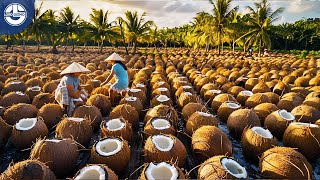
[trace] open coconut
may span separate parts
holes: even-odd
[[[272,113],[265,118],[264,127],[271,131],[272,134],[278,138],[276,139],[282,139],[283,135],[289,124],[296,120],[296,118],[292,113],[288,112],[285,110],[279,110]]]
[[[289,92],[290,90],[290,86],[286,83],[282,81],[280,81],[274,86],[273,91],[273,92],[279,95],[280,96]]]
[[[28,95],[29,99],[32,101],[35,96],[39,94],[40,94],[41,90],[41,87],[37,86],[32,86],[34,87],[28,87],[28,88],[25,92],[26,95]]]
[[[222,91],[220,90],[215,89],[211,89],[211,90],[206,91],[204,95],[204,98],[207,103],[211,105],[213,99],[218,95],[222,93]]]
[[[178,167],[183,167],[185,163],[187,154],[186,149],[184,145],[179,139],[174,136],[166,134],[167,135],[155,135],[151,136],[147,139],[145,143],[144,150],[145,161],[148,162],[157,162],[168,161],[172,160],[173,162],[177,162]]]
[[[285,147],[275,147],[268,150],[263,153],[260,159],[259,167],[261,174],[264,178],[281,179],[312,179],[312,166],[302,154],[295,150],[291,148]]]
[[[124,140],[120,138],[113,137],[110,137],[101,139],[96,143],[95,143],[91,150],[90,163],[97,164],[104,164],[117,173],[121,173],[126,167],[128,164],[130,160],[130,148],[127,142],[127,141]]]
[[[56,138],[59,139],[67,138],[71,138],[84,146],[88,145],[91,139],[93,132],[91,125],[91,121],[89,119],[85,118],[66,117],[61,121],[58,124],[56,128]]]
[[[142,103],[137,97],[129,96],[128,97],[124,97],[119,103],[120,104],[128,104],[135,108],[138,113],[141,114],[143,109],[144,108]]]
[[[171,163],[164,162],[156,163],[150,162],[152,163],[148,163],[143,170],[139,178],[139,179],[144,180],[148,180],[165,179],[169,180],[182,179],[188,179],[187,175],[184,173],[182,169]]]
[[[213,114],[205,113],[200,111],[196,111],[188,118],[186,124],[186,128],[185,132],[190,135],[191,135],[198,129],[203,126],[214,126],[218,127],[218,121],[215,116],[211,115]]]
[[[133,133],[131,125],[129,122],[120,117],[121,118],[111,119],[107,121],[108,122],[103,121],[100,126],[101,132],[101,137],[121,137],[126,140],[130,142],[133,135]]]
[[[280,96],[275,93],[271,92],[265,92],[267,93],[262,93],[267,96],[268,96],[269,100],[270,98],[271,103],[275,104],[279,104],[278,103],[280,99]]]
[[[232,156],[233,150],[231,142],[225,134],[218,128],[214,126],[203,126],[196,130],[192,136],[192,149],[195,156],[199,161],[200,162],[202,162],[209,158],[213,156],[222,155]]]
[[[248,178],[248,174],[245,168],[232,158],[227,156],[222,155],[220,156],[214,156],[202,163],[198,171],[198,179],[208,180],[213,179],[246,179]]]
[[[153,98],[160,95],[164,95],[168,97],[171,97],[171,94],[168,88],[158,88],[152,91],[152,95],[151,95]]]
[[[187,92],[191,92],[189,93],[194,94],[195,92],[192,86],[188,85],[182,85],[184,86],[180,86],[176,91],[173,89],[172,90],[172,94],[175,94],[176,99],[178,99],[182,93]]]
[[[23,180],[21,179],[28,180],[34,179],[41,180],[56,180],[54,173],[50,170],[48,166],[41,162],[36,160],[26,160],[14,164],[8,167],[6,171],[5,171],[0,175],[0,179],[3,180],[9,179],[12,180]]]
[[[183,107],[182,112],[182,116],[185,121],[188,120],[188,119],[193,113],[197,111],[202,112],[208,112],[208,109],[203,104],[199,103],[190,103],[188,104],[187,104]]]
[[[12,127],[9,125],[0,117],[0,149],[4,146],[5,146],[10,136],[12,131]]]
[[[60,121],[63,116],[63,112],[61,106],[57,104],[46,104],[40,108],[38,112],[37,117],[41,117],[47,126],[49,130],[50,129],[60,122]]]
[[[21,92],[11,92],[3,96],[0,100],[0,106],[7,108],[11,106],[19,103],[23,103],[30,104],[30,100],[29,96]]]
[[[174,136],[175,136],[176,132],[174,127],[169,120],[162,118],[161,118],[156,117],[147,122],[147,123],[144,128],[145,136],[147,138],[151,135],[166,134],[170,134]]]
[[[177,105],[180,110],[182,110],[184,106],[190,103],[198,103],[199,101],[199,97],[195,94],[193,94],[189,92],[182,92],[177,101]]]
[[[300,95],[296,93],[292,92],[290,93],[288,93],[282,96],[280,100],[277,105],[280,109],[284,109],[288,111],[291,111],[296,107],[302,104],[303,102],[303,97]]]
[[[123,104],[115,107],[111,112],[109,116],[109,119],[114,119],[122,117],[126,120],[132,125],[133,129],[137,129],[139,125],[139,115],[135,108],[128,104]]]
[[[54,172],[56,176],[61,177],[63,177],[72,174],[77,164],[78,156],[79,156],[78,147],[77,145],[73,140],[69,139],[61,139],[63,140],[55,139],[48,139],[44,140],[40,139],[35,144],[31,152],[30,157],[32,159],[36,159],[44,163],[49,166],[50,169]]]
[[[201,98],[202,97],[204,97],[204,94],[209,90],[213,90],[218,88],[217,85],[216,85],[213,83],[207,83],[209,84],[205,84],[204,87],[203,85],[200,91]]]
[[[96,106],[100,111],[103,117],[107,116],[110,112],[111,110],[111,102],[108,97],[102,94],[94,94],[96,95],[91,95],[88,100],[87,99],[86,105],[92,106]]]
[[[236,102],[227,101],[227,102],[222,103],[218,109],[217,112],[217,116],[218,114],[219,119],[225,122],[227,122],[229,116],[232,112],[237,110],[241,108],[241,105]]]
[[[305,105],[310,106],[318,110],[320,110],[320,98],[316,97],[312,97],[314,98],[308,98],[308,99],[306,98],[303,103],[302,105]]]
[[[128,97],[129,96],[137,97],[142,103],[145,103],[147,99],[145,92],[144,92],[140,89],[129,89],[127,93]]]
[[[37,95],[33,98],[32,105],[33,105],[37,108],[39,109],[46,104],[53,103],[55,102],[55,99],[53,94],[47,93],[41,93]]]
[[[7,109],[4,113],[3,117],[6,122],[10,125],[13,125],[18,121],[23,118],[33,118],[37,116],[38,110],[37,108],[32,105],[23,103],[19,103],[19,104],[14,105]]]
[[[166,105],[160,104],[148,110],[145,116],[144,121],[145,124],[149,121],[155,117],[164,118],[170,120],[173,125],[176,126],[178,125],[178,115],[175,109],[172,107]]]
[[[237,138],[241,138],[241,136],[243,132],[246,127],[255,126],[261,126],[260,121],[256,113],[251,109],[240,109],[231,113],[227,121],[227,126],[231,134]]]
[[[39,119],[35,118],[24,118],[22,119],[21,119],[15,124],[13,129],[12,132],[11,140],[14,146],[20,149],[22,149],[29,148],[38,138],[47,136],[48,132],[48,129],[43,121]]]
[[[258,105],[253,109],[255,113],[256,113],[260,120],[262,125],[263,125],[266,117],[273,112],[279,110],[279,109],[275,104],[269,103],[263,103]]]
[[[93,129],[97,129],[101,123],[102,121],[102,116],[100,111],[96,106],[92,106],[84,105],[82,106],[80,106],[76,107],[73,113],[73,117],[86,118],[87,118],[91,121],[91,125]]]
[[[302,105],[295,107],[291,112],[296,118],[299,122],[312,123],[313,123],[319,119],[320,119],[320,111],[310,106],[305,105]],[[320,107],[320,104],[319,105]]]
[[[103,180],[107,179],[110,180],[118,180],[118,176],[107,166],[102,164],[89,164],[78,171],[76,175],[74,176],[73,180],[86,180],[90,179]]]
[[[211,106],[213,110],[217,112],[217,111],[221,105],[222,104],[225,102],[230,101],[237,102],[237,101],[232,95],[224,93],[225,94],[220,94],[215,97],[212,102]]]
[[[159,95],[157,96],[152,99],[150,105],[151,103],[151,107],[154,107],[160,104],[168,105],[169,106],[173,106],[173,102],[172,101],[168,96],[164,95]]]
[[[247,99],[245,103],[245,106],[249,108],[253,108],[258,105],[264,103],[271,103],[271,99],[270,101],[269,97],[262,93],[256,93],[258,94],[254,94]]]
[[[245,103],[248,98],[254,94],[250,91],[242,91],[237,95],[236,99],[238,103],[239,102],[241,105],[245,106]]]
[[[251,160],[255,162],[259,162],[258,156],[267,150],[273,147],[278,145],[278,141],[277,140],[272,134],[270,131],[261,127],[256,126],[254,127],[245,129],[245,130],[242,137],[241,144],[244,156],[247,158],[245,159]]]
[[[283,136],[283,142],[284,146],[295,148],[297,148],[297,151],[301,152],[309,161],[315,161],[319,156],[320,158],[320,148],[319,144],[320,138],[320,128],[318,125],[306,123],[294,122],[288,126]]]

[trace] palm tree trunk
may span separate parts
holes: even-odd
[[[100,48],[100,52],[102,52],[104,44],[104,41],[102,40]]]
[[[75,46],[74,40],[72,40],[72,52],[74,52]]]
[[[233,54],[235,54],[235,40],[233,38]]]
[[[260,37],[259,48],[259,52],[258,50],[259,54],[259,57],[261,57],[261,51],[262,41]]]
[[[136,42],[134,40],[133,45],[133,54],[137,53],[136,52]]]
[[[54,44],[53,45],[51,51],[51,53],[56,54],[58,54],[58,51],[56,46],[58,45]]]
[[[66,40],[66,44],[65,51],[66,51],[68,47],[68,43],[69,39],[67,36]]]

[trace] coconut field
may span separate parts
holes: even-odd
[[[101,53],[92,50],[69,52],[62,52],[58,54],[32,51],[26,53],[10,51],[1,53],[0,82],[1,97],[0,126],[0,179],[128,179],[274,179],[320,179],[320,60],[315,58],[302,59],[293,55],[272,53],[267,57],[247,57],[245,53],[226,51],[219,56],[215,50],[207,51],[194,51],[182,48],[172,49],[138,49],[138,53],[126,55],[124,48],[107,48]],[[73,62],[77,62],[88,68],[91,72],[80,76],[82,87],[89,95],[85,105],[77,107],[71,117],[64,116],[60,106],[55,102],[54,92],[61,78],[60,72]],[[130,88],[124,98],[117,94],[109,94],[110,83],[104,86],[99,86],[110,74],[111,65],[103,60],[114,52],[118,52],[125,59],[130,81]]]

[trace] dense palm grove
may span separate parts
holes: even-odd
[[[103,46],[124,46],[127,52],[131,51],[135,53],[138,45],[146,47],[188,47],[196,49],[204,48],[208,50],[216,48],[220,54],[226,48],[246,50],[252,48],[260,53],[263,48],[276,49],[284,51],[291,50],[291,53],[296,53],[296,50],[318,50],[320,47],[320,18],[300,20],[291,24],[287,23],[279,25],[273,25],[280,17],[279,15],[285,10],[281,8],[273,10],[270,3],[266,0],[254,3],[254,7],[247,7],[251,13],[245,14],[241,14],[238,7],[231,7],[232,0],[209,0],[213,7],[212,12],[199,12],[190,23],[180,27],[159,29],[154,22],[145,20],[146,14],[138,15],[138,12],[126,11],[124,18],[120,17],[113,20],[109,19],[110,12],[97,9],[92,9],[89,23],[83,20],[68,7],[66,7],[59,12],[54,11],[50,9],[44,10],[41,5],[37,7],[33,21],[27,29],[19,34],[13,35],[3,35],[0,39],[0,44],[6,44],[8,49],[12,45],[21,44],[25,45],[36,44],[39,51],[40,45],[50,45],[52,53],[57,53],[57,46],[63,45],[67,51],[68,46],[72,46],[72,52],[77,44],[83,47],[97,45],[102,52]],[[319,52],[311,51],[318,56]]]

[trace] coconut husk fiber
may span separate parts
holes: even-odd
[[[252,110],[256,113],[260,120],[262,125],[263,125],[266,117],[273,112],[279,110],[279,109],[275,104],[269,103],[263,103],[258,105]]]
[[[187,104],[183,107],[182,112],[182,116],[185,121],[195,112],[197,111],[202,112],[206,112],[204,113],[208,112],[208,110],[205,105],[204,105],[200,103],[190,103],[188,104]]]
[[[269,97],[262,93],[256,93],[258,94],[254,94],[247,99],[245,103],[245,106],[248,108],[253,108],[258,105],[264,103],[271,103],[271,99],[270,101]]]
[[[73,117],[86,118],[87,118],[91,121],[91,125],[93,129],[98,129],[100,124],[101,124],[102,120],[102,116],[100,111],[96,106],[92,106],[85,105],[81,106],[76,107],[73,113]]]
[[[152,118],[157,117],[166,119],[170,120],[173,125],[176,126],[178,125],[178,115],[176,110],[172,107],[161,104],[159,105],[154,107],[148,110],[146,114],[144,119],[144,123],[146,123],[152,119]]]
[[[4,114],[3,117],[3,118],[9,125],[13,125],[21,119],[26,118],[32,118],[37,117],[38,109],[34,106],[30,104],[20,103],[15,105],[14,105],[7,109]]]
[[[218,109],[217,112],[217,116],[218,114],[219,119],[225,122],[227,122],[227,120],[229,116],[232,112],[241,108],[241,105],[240,104],[236,102],[227,101],[223,103],[222,103]],[[227,104],[232,103],[239,105],[239,107],[231,107]]]
[[[0,100],[0,106],[7,108],[11,106],[19,103],[23,103],[30,104],[31,102],[29,96],[23,93],[19,92],[11,92],[3,96]]]
[[[49,130],[50,129],[60,122],[60,121],[63,116],[63,112],[61,106],[57,104],[46,104],[40,108],[38,112],[37,117],[41,117],[47,126]]]
[[[284,109],[288,111],[291,111],[296,107],[302,104],[303,102],[303,97],[300,95],[296,93],[292,92],[290,93],[288,93],[282,96],[280,100],[277,105],[280,109]]]
[[[292,114],[296,116],[296,117],[299,122],[312,123],[313,123],[319,119],[320,119],[320,111],[310,106],[305,105],[301,105],[296,107],[291,111]]]
[[[302,105],[305,105],[310,106],[318,110],[320,110],[320,98],[314,97],[313,98],[309,98],[304,101]]]
[[[216,117],[211,114],[207,113],[203,113],[203,112],[196,111],[189,117],[186,123],[186,127],[185,132],[190,135],[191,135],[198,129],[203,126],[214,126],[218,127],[218,121]]]
[[[144,108],[144,107],[141,101],[139,101],[141,100],[135,97],[131,97],[129,96],[127,97],[122,98],[120,102],[118,103],[121,104],[128,104],[135,108],[136,110],[139,114],[140,116],[142,112],[142,111]]]
[[[125,124],[123,128],[119,130],[111,130],[107,129],[106,123],[111,120],[113,119],[109,119],[108,121],[102,121],[100,126],[101,132],[101,137],[121,137],[126,140],[126,141],[131,142],[131,139],[133,135],[132,127],[130,123],[124,119],[120,117],[120,121]]]
[[[5,146],[8,140],[11,135],[12,129],[13,128],[9,125],[0,117],[0,149],[4,146]]]
[[[227,102],[225,101],[230,101],[237,102],[237,101],[233,96],[229,94],[223,93],[224,94],[220,94],[215,97],[212,101],[211,106],[214,111],[217,112],[217,111],[222,103]]]
[[[88,167],[93,166],[99,166],[104,170],[106,179],[111,180],[118,180],[118,177],[114,171],[113,171],[107,166],[103,164],[88,164],[77,172],[73,179],[77,178],[78,175],[79,177],[81,170],[82,170]]]
[[[196,94],[192,94],[189,92],[183,92],[185,93],[181,93],[177,101],[177,105],[180,110],[182,110],[184,106],[185,106],[190,103],[197,103],[199,102],[199,98]]]
[[[139,115],[135,108],[128,104],[123,104],[115,107],[111,112],[109,116],[109,119],[113,119],[122,117],[123,118],[129,122],[132,125],[133,129],[137,129],[139,125]]]
[[[32,106],[33,105],[37,108],[39,109],[46,104],[53,103],[55,102],[55,99],[53,94],[47,93],[41,93],[36,96],[34,98],[32,102]]]
[[[90,96],[86,103],[86,105],[92,106],[96,106],[100,111],[103,117],[107,116],[110,113],[111,109],[111,102],[108,96],[101,94],[95,94]]]

